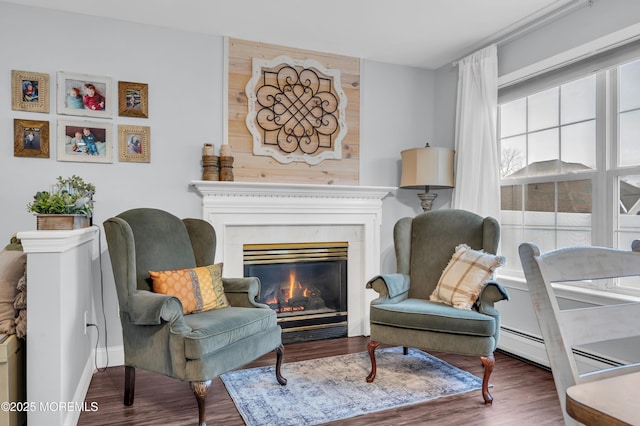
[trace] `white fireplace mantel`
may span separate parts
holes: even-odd
[[[206,181],[192,181],[191,185],[202,198],[202,218],[210,222],[216,230],[218,242],[216,262],[224,262],[223,274],[228,277],[243,276],[243,244],[253,244],[348,241],[348,288],[347,293],[348,315],[348,335],[369,335],[369,303],[375,296],[372,291],[364,289],[366,281],[380,272],[380,231],[383,199],[397,190],[393,187],[352,186]]]

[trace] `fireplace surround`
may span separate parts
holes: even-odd
[[[202,218],[210,222],[216,230],[218,241],[215,261],[224,263],[223,276],[244,276],[243,248],[245,244],[302,243],[343,241],[348,244],[347,299],[347,336],[369,335],[369,303],[376,297],[374,292],[365,288],[366,280],[380,273],[380,229],[382,213],[382,200],[397,189],[391,187],[258,183],[248,182],[192,181],[190,186],[202,199]]]
[[[348,242],[316,242],[308,243],[247,244],[243,245],[244,276],[258,277],[261,283],[261,292],[258,298],[258,302],[265,304],[276,312],[283,334],[283,343],[307,341],[335,337],[343,337],[347,335],[347,288]]]

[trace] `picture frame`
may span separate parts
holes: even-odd
[[[57,161],[64,161],[94,163],[113,163],[113,150],[112,129],[113,125],[109,122],[78,120],[58,120],[57,149]]]
[[[118,112],[119,116],[144,118],[148,118],[148,84],[142,83],[126,82],[120,81],[118,84],[118,91],[119,107]]]
[[[150,127],[144,126],[118,125],[119,145],[119,161],[124,162],[133,162],[150,163]]]
[[[49,95],[49,74],[24,71],[12,70],[12,110],[45,113],[49,113],[50,106]]]
[[[50,158],[50,142],[49,121],[14,119],[14,156],[19,157]]]
[[[57,110],[58,114],[92,117],[97,118],[112,118],[112,101],[113,97],[112,90],[112,79],[108,77],[96,76],[63,72],[57,72]]]

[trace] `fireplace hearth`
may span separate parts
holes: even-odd
[[[267,305],[276,312],[280,324],[283,330],[283,339],[285,343],[347,336],[347,264],[348,242],[314,242],[313,243],[277,244],[243,244],[244,275],[258,277],[261,282],[261,293],[258,301]]]

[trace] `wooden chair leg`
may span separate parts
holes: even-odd
[[[125,366],[125,375],[124,406],[130,406],[134,403],[135,383],[135,367],[129,366]]]
[[[489,380],[493,370],[495,363],[495,359],[493,354],[487,357],[480,357],[484,367],[484,371],[482,387],[482,393],[485,404],[492,404],[493,398],[489,392]]]
[[[376,377],[377,369],[375,355],[374,351],[380,344],[380,342],[374,341],[369,341],[367,348],[371,361],[371,370],[370,374],[366,378],[367,383],[372,383]]]
[[[205,381],[196,381],[190,382],[191,387],[197,400],[198,407],[199,413],[199,426],[206,426],[205,405],[205,401],[207,392],[212,382],[210,379]]]
[[[283,385],[283,386],[287,384],[287,379],[282,376],[281,373],[281,367],[283,356],[284,349],[283,345],[281,345],[275,349],[277,358],[276,363],[276,377],[279,384]]]

